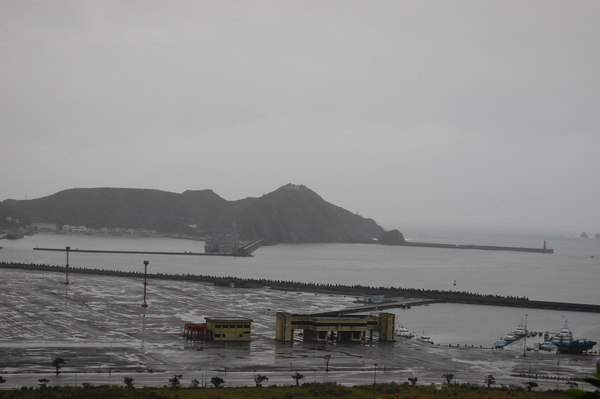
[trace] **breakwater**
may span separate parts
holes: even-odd
[[[80,253],[95,253],[118,254],[139,254],[162,255],[173,255],[196,256],[222,256],[245,257],[249,257],[254,256],[249,253],[245,252],[215,253],[195,252],[179,252],[157,251],[135,251],[113,250],[97,250],[75,249],[70,249],[69,252]],[[33,250],[46,251],[66,252],[66,248],[43,248],[37,247]]]
[[[488,250],[497,251],[513,251],[520,252],[543,253],[551,254],[554,253],[553,249],[546,248],[545,241],[543,248],[517,247],[496,246],[482,245],[460,244],[451,244],[429,243],[404,242],[396,245],[404,246],[433,248],[456,249]]]
[[[244,279],[231,276],[221,277],[189,274],[148,273],[147,279],[162,279],[213,283],[218,286],[229,286],[233,283],[235,287],[268,287],[272,289],[358,296],[371,295],[383,295],[388,298],[413,298],[430,300],[440,303],[457,303],[527,308],[600,313],[600,305],[528,300],[530,298],[465,292],[395,287],[374,287],[359,285],[351,285],[310,283],[264,279]],[[128,277],[143,277],[144,273],[140,271],[123,271],[69,267],[69,273],[89,274]],[[48,265],[15,263],[11,262],[0,262],[0,268],[9,269],[18,269],[49,272],[65,272],[65,267]],[[402,305],[397,303],[396,305],[389,304],[395,308]]]

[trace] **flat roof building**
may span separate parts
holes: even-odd
[[[285,312],[277,312],[276,317],[276,339],[281,341],[289,342],[293,341],[294,330],[298,329],[303,330],[303,336],[305,340],[320,341],[362,341],[366,339],[373,340],[373,331],[378,331],[380,341],[394,341],[395,314],[391,313],[382,313],[375,315],[354,315],[324,316],[293,314]]]
[[[252,319],[238,317],[222,318],[218,318],[206,317],[206,341],[250,341],[251,337],[251,327]]]

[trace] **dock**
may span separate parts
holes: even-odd
[[[434,299],[428,300],[420,300],[404,302],[397,302],[397,301],[386,303],[382,303],[374,305],[360,307],[335,311],[310,314],[311,316],[326,317],[332,317],[356,313],[375,312],[388,309],[399,308],[410,308],[414,306],[426,306],[432,304],[441,303],[445,301]]]

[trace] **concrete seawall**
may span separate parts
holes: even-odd
[[[249,253],[245,253],[237,252],[226,253],[182,252],[151,251],[131,251],[109,250],[102,250],[70,249],[69,252],[78,253],[99,253],[122,254],[140,254],[163,255],[176,255],[199,256],[222,256],[245,257],[249,257],[253,256]],[[37,247],[33,250],[45,251],[49,251],[66,252],[66,248],[43,248]]]
[[[497,246],[481,245],[450,244],[430,243],[423,243],[406,242],[398,245],[402,246],[421,247],[435,248],[454,249],[469,249],[480,250],[503,251],[529,252],[536,253],[543,253],[552,254],[554,249],[542,248],[514,247]]]
[[[458,303],[512,307],[570,311],[600,313],[600,305],[558,302],[542,301],[532,301],[527,298],[463,292],[389,287],[371,287],[358,285],[350,286],[331,284],[306,283],[261,279],[244,279],[233,277],[223,277],[188,274],[173,274],[151,273],[147,275],[148,279],[156,279],[211,282],[216,285],[229,286],[232,282],[235,287],[268,287],[272,289],[359,296],[379,294],[391,298],[397,297],[426,299],[441,303]],[[69,273],[106,275],[110,276],[143,278],[144,272],[135,272],[69,267]],[[1,262],[0,268],[9,269],[17,269],[65,273],[65,267],[45,265]],[[399,302],[388,307],[394,307],[403,306]]]

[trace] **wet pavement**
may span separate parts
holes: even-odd
[[[375,342],[365,345],[356,343],[330,345],[303,342],[300,336],[293,344],[275,341],[275,312],[280,311],[299,313],[313,313],[359,306],[352,296],[289,292],[259,288],[255,289],[220,287],[199,283],[152,279],[148,286],[148,308],[142,308],[143,279],[72,274],[67,286],[64,274],[3,269],[0,281],[0,373],[7,381],[1,388],[16,388],[39,385],[39,379],[49,379],[49,385],[122,384],[124,377],[132,377],[136,386],[163,386],[175,374],[182,374],[182,385],[188,385],[194,378],[203,384],[215,375],[224,378],[226,386],[254,385],[255,374],[268,375],[269,381],[262,384],[295,384],[291,376],[297,371],[306,377],[302,382],[333,381],[347,385],[371,384],[377,382],[406,382],[408,377],[418,377],[418,384],[444,383],[443,373],[455,374],[458,383],[471,382],[483,385],[486,375],[493,374],[498,385],[521,385],[531,379],[545,389],[567,388],[564,380],[533,378],[537,375],[553,378],[580,377],[593,368],[598,356],[559,355],[545,352],[527,352],[525,357],[518,343],[504,350],[464,347],[444,347],[400,338],[395,342]],[[204,322],[204,317],[232,317],[252,318],[252,340],[248,343],[211,343],[187,341],[182,336],[184,324]],[[57,376],[52,362],[56,356],[66,360]],[[330,355],[329,365],[324,361]]]

